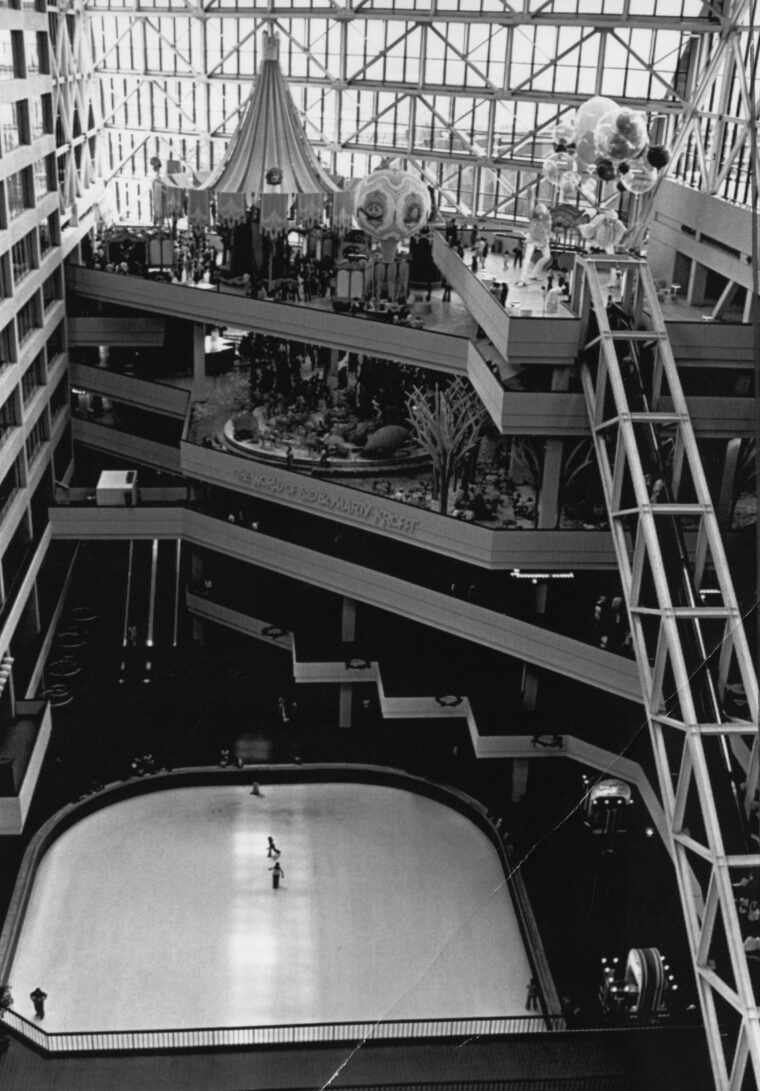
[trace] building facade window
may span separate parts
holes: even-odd
[[[0,103],[0,139],[2,146],[2,153],[6,154],[18,148],[22,143],[22,127],[20,117],[19,103],[15,102]]]
[[[63,323],[60,323],[52,333],[47,342],[47,357],[49,366],[57,355],[64,353],[64,334]]]
[[[62,380],[57,385],[50,399],[50,408],[52,420],[55,420],[60,414],[68,409],[70,401],[69,393],[68,380],[65,375]]]
[[[34,267],[34,256],[33,233],[29,233],[11,248],[11,257],[13,272],[14,284],[18,285],[29,273]]]
[[[18,426],[18,422],[14,397],[10,396],[0,408],[0,443],[4,442],[9,432],[14,428]]]
[[[25,169],[10,176],[6,179],[6,190],[8,214],[9,220],[13,220],[25,211],[34,206],[34,202],[32,194],[31,177],[29,169]]]
[[[54,157],[49,156],[36,162],[33,167],[35,196],[38,201],[45,197],[48,193],[56,191],[56,183]]]
[[[43,284],[43,308],[45,312],[56,302],[62,299],[61,283],[59,270],[56,270],[51,276],[47,278]]]
[[[30,139],[34,140],[44,135],[52,132],[52,106],[49,94],[29,99],[29,131]]]
[[[23,404],[26,406],[34,395],[35,391],[44,386],[45,382],[45,374],[44,353],[39,353],[27,369],[22,378],[21,388]]]
[[[35,295],[22,307],[19,310],[16,317],[18,342],[20,346],[41,325],[37,295]]]
[[[44,255],[53,247],[57,245],[59,241],[58,230],[58,222],[57,213],[52,213],[47,219],[39,224],[40,256]]]
[[[19,487],[19,475],[17,462],[14,462],[10,469],[0,484],[0,516],[4,513],[8,505]]]
[[[49,74],[49,67],[47,57],[47,43],[44,35],[33,31],[26,31],[23,33],[26,76],[31,77]]]
[[[12,323],[9,323],[0,333],[0,368],[7,366],[14,362],[15,356],[12,332]]]
[[[14,45],[12,31],[3,28],[0,32],[0,79],[11,79],[16,78],[17,74]]]
[[[42,447],[47,440],[47,427],[44,413],[34,425],[27,437],[25,445],[28,465],[32,463],[39,453]]]

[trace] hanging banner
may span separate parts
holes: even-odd
[[[165,204],[164,185],[163,181],[157,179],[152,182],[153,219],[156,223],[160,221],[166,216]]]
[[[165,215],[169,216],[173,215],[182,216],[184,212],[185,194],[185,189],[171,185],[166,187],[164,196],[165,198]]]
[[[333,194],[333,203],[332,226],[334,230],[341,232],[351,229],[353,225],[354,193],[348,189],[342,191],[338,191]]]
[[[321,225],[323,216],[324,197],[322,193],[300,193],[297,197],[297,218],[303,226],[308,227]]]
[[[286,230],[288,223],[288,194],[261,194],[260,225],[262,233],[273,236]]]
[[[228,192],[216,190],[216,221],[223,226],[233,226],[244,221],[246,216],[245,195],[240,192]]]
[[[204,227],[209,225],[210,221],[209,192],[206,190],[189,190],[188,213],[188,221],[191,227],[196,228]]]

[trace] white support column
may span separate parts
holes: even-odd
[[[193,328],[193,340],[192,344],[193,360],[193,392],[197,397],[204,396],[206,388],[205,339],[205,328],[202,324],[194,323]]]
[[[343,683],[340,685],[339,698],[339,721],[338,726],[342,729],[349,729],[352,725],[352,716],[353,686],[349,683]]]
[[[559,517],[559,495],[563,458],[564,443],[562,438],[551,438],[546,441],[541,486],[538,503],[538,529],[554,529],[558,525]]]
[[[599,337],[585,349],[598,355],[596,370],[584,363],[582,381],[625,595],[666,820],[675,846],[676,874],[707,1035],[715,1086],[720,1091],[743,1087],[745,1070],[752,1070],[753,1086],[760,1085],[760,1028],[757,1003],[744,949],[731,878],[756,866],[757,852],[744,826],[727,770],[714,743],[720,739],[729,747],[736,733],[755,740],[758,711],[757,680],[718,528],[718,524],[652,277],[645,264],[633,258],[622,259],[639,277],[641,297],[632,314],[648,309],[652,336],[658,339],[658,370],[674,405],[671,412],[657,413],[656,397],[643,412],[638,401],[632,412],[617,354],[627,346],[634,353],[641,330],[611,331],[607,318],[601,274],[606,270],[604,259],[584,258],[579,264],[599,327]],[[640,450],[641,424],[668,426],[678,424],[677,463],[689,471],[695,498],[683,503],[676,494],[680,468],[667,474],[668,493],[654,504],[645,472],[649,449]],[[721,700],[729,670],[745,689],[749,711],[746,724],[726,723]],[[736,1011],[741,1021],[738,1042],[731,1048],[721,1036],[715,1009],[716,994]],[[709,653],[703,629],[716,618],[726,619],[720,659],[709,675],[701,668]],[[697,554],[687,564],[674,557],[673,536],[678,536],[686,522],[697,523]],[[710,560],[717,593],[706,606],[699,595],[700,572]],[[644,606],[637,600],[645,565],[648,570],[654,596]],[[638,523],[632,557],[625,532],[627,519],[634,514]],[[611,428],[618,432],[612,466],[607,442]],[[748,787],[757,777],[744,759],[743,770]],[[691,812],[700,839],[685,832]],[[606,391],[615,407],[599,411]],[[645,640],[644,618],[657,629]],[[714,956],[720,964],[713,969],[706,961]],[[627,510],[618,511],[622,496]]]
[[[344,596],[342,602],[341,625],[341,639],[343,643],[351,643],[355,641],[356,637],[356,609],[357,605],[355,600]]]

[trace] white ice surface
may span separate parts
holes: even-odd
[[[54,1031],[253,1025],[524,1013],[529,966],[496,851],[484,834],[461,814],[423,796],[388,787],[344,784],[265,785],[259,798],[238,786],[166,790],[113,805],[82,820],[54,843],[38,870],[10,978],[17,1010],[32,1019],[30,992],[39,985],[48,995],[44,1029]],[[281,851],[285,882],[274,892],[265,847],[271,833]]]

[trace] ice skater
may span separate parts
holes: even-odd
[[[268,869],[272,874],[272,885],[275,890],[279,889],[280,879],[284,879],[284,872],[278,860],[276,861],[273,867]]]
[[[35,1016],[40,1019],[44,1018],[45,1014],[45,1001],[47,998],[47,994],[38,986],[30,995],[35,1011]]]
[[[270,858],[275,857],[279,857],[280,851],[276,846],[273,838],[270,835],[268,838],[267,857]]]

